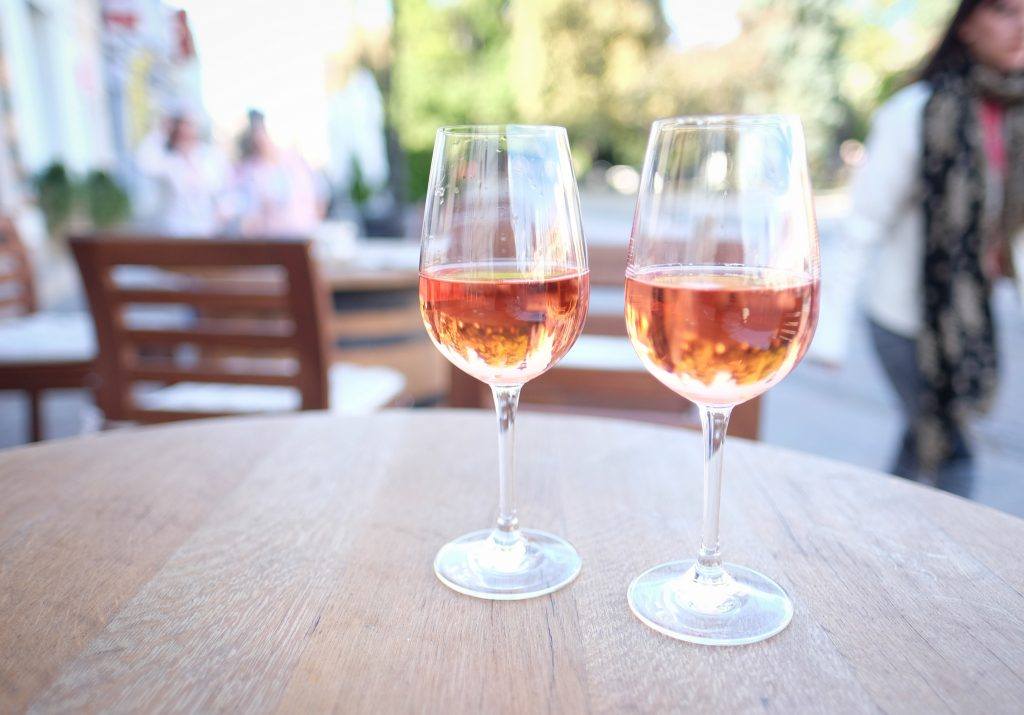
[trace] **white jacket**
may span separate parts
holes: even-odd
[[[869,317],[884,328],[908,338],[916,338],[923,321],[923,263],[925,223],[922,206],[923,194],[920,180],[923,149],[923,111],[931,93],[930,85],[920,81],[896,93],[876,113],[866,147],[866,158],[855,174],[850,189],[850,212],[845,225],[841,265],[835,277],[835,305],[851,306],[860,280],[861,299]],[[1002,199],[1002,179],[991,172],[986,178],[987,203],[985,220],[998,220]],[[843,335],[830,335],[832,348],[818,351],[825,354],[834,350],[839,354],[822,356],[838,360],[845,353],[846,329],[850,320],[841,320]],[[1024,276],[1024,234],[1014,237],[1014,259],[1020,275]]]
[[[897,334],[913,338],[918,334],[923,318],[923,283],[924,219],[922,207],[921,171],[923,110],[932,92],[927,84],[918,82],[903,89],[887,101],[876,113],[866,147],[866,159],[854,175],[850,191],[850,214],[845,227],[845,266],[842,272],[848,281],[862,277],[861,294],[867,314],[878,324]]]

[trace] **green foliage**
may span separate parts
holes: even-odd
[[[512,71],[518,113],[524,122],[564,125],[569,131],[578,168],[585,169],[595,157],[615,162],[638,163],[642,156],[649,126],[650,102],[661,91],[654,72],[659,49],[663,46],[667,33],[657,2],[650,0],[517,0],[511,9]]]
[[[405,149],[405,154],[409,196],[414,199],[423,198],[426,193],[429,181],[429,174],[432,157],[432,149]]]
[[[44,215],[48,230],[52,234],[56,233],[64,227],[71,217],[76,201],[76,188],[63,164],[56,162],[51,164],[35,176],[33,182],[39,207]]]
[[[374,192],[372,188],[368,185],[364,178],[361,166],[357,160],[353,158],[351,163],[352,169],[352,178],[349,189],[349,195],[353,202],[357,206],[364,206],[372,196]]]
[[[742,34],[724,46],[680,48],[672,45],[658,0],[396,0],[395,51],[389,109],[408,163],[411,197],[424,196],[434,132],[443,124],[525,122],[563,125],[568,128],[578,171],[586,170],[595,159],[639,165],[652,119],[694,113],[775,112],[800,114],[805,126],[812,171],[821,186],[836,176],[838,143],[847,138],[864,138],[870,117],[880,101],[899,88],[934,38],[956,2],[918,3],[906,0],[745,0],[741,5]]]
[[[854,138],[863,139],[870,115],[877,106],[912,79],[912,72],[921,62],[957,6],[955,0],[922,3],[905,0],[859,0],[855,3],[845,3],[836,13],[845,30],[840,71],[840,91],[856,116]]]
[[[509,37],[504,2],[500,0],[470,0],[433,3],[427,0],[403,0],[395,4],[395,42],[397,49],[391,76],[390,113],[403,148],[415,156],[432,148],[436,129],[442,125],[478,123],[505,123],[516,120],[509,76]],[[411,197],[423,197],[426,183],[410,185]],[[421,175],[420,168],[410,165],[409,176],[415,180]]]
[[[847,107],[841,99],[840,78],[843,61],[841,53],[846,31],[836,13],[837,4],[831,0],[787,0],[783,2],[763,0],[763,8],[754,7],[765,23],[759,29],[759,39],[764,49],[762,70],[758,75],[758,82],[749,87],[743,102],[744,111],[753,113],[774,112],[800,115],[803,121],[812,173],[820,179],[826,177],[837,159],[837,137],[847,118]]]
[[[129,218],[131,211],[131,205],[129,197],[125,190],[121,188],[107,172],[100,170],[94,170],[88,175],[82,185],[81,190],[86,208],[93,225],[97,228],[107,228],[121,223]]]
[[[58,236],[78,211],[83,211],[95,228],[107,228],[127,220],[131,212],[130,198],[124,189],[107,172],[100,170],[91,171],[81,182],[72,176],[60,162],[54,162],[34,177],[33,181],[38,205],[44,215],[49,233],[53,236]]]

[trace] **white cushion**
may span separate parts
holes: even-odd
[[[620,287],[613,287],[597,286],[591,288],[588,306],[588,314],[623,316],[625,301],[624,290]]]
[[[88,312],[61,312],[41,311],[22,317],[0,320],[0,363],[38,363],[84,361],[94,359],[97,352],[93,320]],[[143,327],[153,329],[182,327],[194,320],[194,312],[185,306],[136,306],[125,310],[125,321],[132,327]]]
[[[136,401],[143,409],[214,413],[239,413],[283,412],[299,410],[301,404],[300,393],[293,387],[212,383],[183,382],[170,386],[136,393]],[[405,378],[399,371],[383,367],[369,367],[343,363],[334,365],[329,370],[329,399],[331,411],[343,414],[368,414],[383,407],[401,394],[405,387]]]
[[[592,335],[582,335],[556,367],[580,369],[623,371],[643,371],[644,368],[629,339],[624,337]]]
[[[110,274],[114,283],[121,289],[171,289],[181,287],[183,280],[182,276],[169,271],[152,266],[140,265],[120,265],[114,267]]]
[[[399,371],[385,367],[364,366],[346,363],[331,365],[329,371],[330,411],[344,414],[366,414],[380,409],[402,394],[406,386],[405,376]]]
[[[36,363],[92,360],[95,356],[96,346],[93,323],[90,315],[85,312],[62,313],[46,311],[0,321],[0,363]]]
[[[379,240],[375,241],[360,241],[357,252],[352,258],[352,263],[359,268],[365,270],[417,270],[420,260],[420,247],[418,243],[402,240]]]

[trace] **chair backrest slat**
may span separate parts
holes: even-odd
[[[287,386],[297,386],[298,371],[285,369],[260,369],[251,367],[241,370],[232,370],[212,361],[200,361],[183,369],[180,364],[171,359],[146,360],[143,364],[124,367],[123,374],[131,380],[160,382],[171,384],[185,381],[211,383]]]
[[[6,217],[0,216],[0,318],[21,316],[34,312],[37,308],[34,282],[31,264],[28,253],[12,220]]]
[[[328,406],[327,360],[324,324],[328,303],[311,258],[309,241],[282,239],[186,239],[120,236],[79,236],[71,239],[95,323],[99,350],[99,403],[108,419],[150,422],[213,415],[209,412],[143,409],[135,398],[140,383],[166,385],[184,382],[285,386],[299,391],[301,409],[322,409]]]
[[[286,333],[262,332],[232,332],[228,330],[221,331],[214,328],[197,327],[193,330],[170,329],[126,328],[121,331],[125,341],[137,345],[173,345],[188,343],[213,347],[228,346],[256,349],[281,350],[290,350],[295,344],[294,336],[290,331]]]
[[[110,289],[110,302],[121,305],[132,304],[181,304],[199,308],[215,309],[222,308],[264,310],[283,309],[288,307],[288,296],[268,292],[264,293],[256,292],[247,293],[235,292],[227,292],[215,289],[200,291],[186,290],[138,289],[120,289],[113,285]]]

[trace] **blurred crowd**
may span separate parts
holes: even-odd
[[[184,112],[170,116],[143,140],[136,153],[136,168],[139,174],[138,214],[142,226],[157,233],[184,237],[213,235],[272,236],[309,235],[324,217],[329,193],[327,185],[297,152],[283,147],[274,141],[260,112],[250,111],[247,126],[237,141],[236,156],[232,158],[204,137],[196,118]]]

